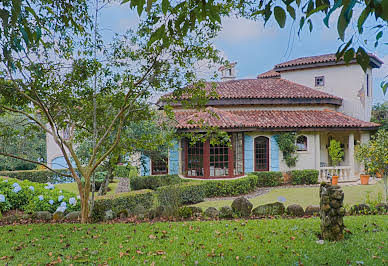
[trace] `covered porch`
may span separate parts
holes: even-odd
[[[333,176],[334,175],[339,176],[338,182],[354,182],[360,180],[360,173],[364,172],[363,166],[359,164],[355,158],[355,152],[356,146],[365,143],[367,143],[370,137],[370,133],[366,131],[331,131],[329,132],[322,132],[318,133],[320,151],[319,156],[320,161],[319,168],[319,177],[320,181],[326,181],[329,175]],[[332,139],[334,139],[340,142],[344,152],[344,156],[339,165],[335,166],[332,163],[328,152],[328,148]]]

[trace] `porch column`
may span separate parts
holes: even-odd
[[[315,148],[314,146],[315,154],[315,169],[319,170],[320,172],[320,133],[318,132],[315,136]]]
[[[348,148],[350,172],[350,178],[354,178],[354,160],[354,134],[352,133],[350,133],[348,139]]]

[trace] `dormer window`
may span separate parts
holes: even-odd
[[[319,77],[315,77],[315,87],[320,87],[324,86],[324,76],[317,76]]]

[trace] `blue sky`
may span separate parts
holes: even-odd
[[[215,46],[219,49],[228,60],[237,62],[237,72],[238,78],[254,78],[259,74],[273,68],[275,64],[299,57],[323,54],[336,52],[341,42],[338,40],[336,28],[336,17],[339,14],[333,13],[330,24],[330,29],[323,25],[322,17],[316,17],[314,21],[314,29],[311,34],[306,27],[299,37],[297,34],[298,26],[297,22],[293,23],[289,16],[285,29],[280,29],[277,25],[275,21],[271,20],[265,27],[263,21],[253,21],[241,18],[229,17],[223,19],[223,29],[214,41]],[[116,4],[102,10],[100,20],[101,32],[105,39],[109,41],[114,33],[123,33],[128,29],[136,25],[139,20],[137,13],[131,11],[127,5],[121,6]],[[384,97],[379,84],[388,73],[388,45],[381,44],[376,50],[372,45],[368,45],[368,51],[377,54],[385,63],[382,68],[373,70],[374,82],[374,102],[388,101],[388,93]],[[372,29],[366,29],[363,37],[374,36]],[[346,34],[351,34],[356,28],[352,24]],[[384,36],[381,43],[388,43],[388,36]]]

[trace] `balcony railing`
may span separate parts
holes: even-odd
[[[320,173],[319,177],[321,181],[327,181],[328,173],[332,176],[339,176],[338,182],[343,182],[356,181],[357,179],[354,175],[354,173],[352,176],[351,166],[336,166],[334,167],[320,167]]]

